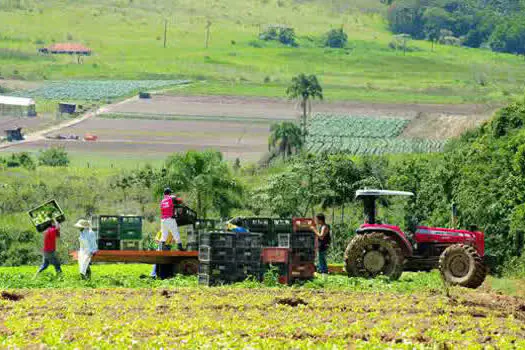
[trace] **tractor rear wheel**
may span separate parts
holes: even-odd
[[[404,259],[402,251],[395,240],[379,232],[375,232],[355,236],[349,244],[345,252],[345,264],[347,273],[349,277],[358,277],[373,278],[380,275],[383,275],[395,280],[399,279],[403,271],[403,265]]]
[[[460,244],[456,244],[447,248],[440,256],[439,265],[440,272],[444,280],[451,285],[458,285],[464,287],[475,289],[482,285],[486,277],[487,269],[477,251],[472,246]]]

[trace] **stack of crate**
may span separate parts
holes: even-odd
[[[250,218],[242,218],[242,227],[246,228],[251,232],[261,233],[263,236],[263,246],[275,246],[277,243],[277,236],[274,229],[273,224],[273,220],[270,218],[266,218],[252,217]]]
[[[290,238],[291,256],[291,265],[290,272],[293,278],[303,280],[313,278],[315,271],[316,247],[317,240],[312,228],[315,224],[314,219],[308,218],[293,218],[293,232]]]
[[[119,216],[102,215],[98,217],[98,246],[99,250],[120,250],[119,224]]]
[[[121,250],[142,250],[142,222],[143,218],[140,216],[121,216],[119,219],[120,242],[120,246]]]
[[[287,232],[284,230],[278,234],[278,248],[265,248],[263,252],[263,261],[266,270],[273,266],[278,268],[280,276],[280,282],[286,284],[291,284],[295,280],[306,280],[314,278],[315,266],[315,258],[316,240],[314,232],[311,229],[314,223],[313,219],[305,218],[294,218],[292,225],[288,227]]]
[[[235,242],[236,234],[229,232],[209,232],[200,234],[199,241],[199,284],[209,286],[225,284],[235,282],[237,278],[235,256]]]
[[[206,232],[212,232],[216,230],[218,224],[218,220],[208,219],[197,219],[194,225],[189,227],[187,233],[187,251],[199,251],[199,235]]]
[[[262,277],[261,261],[262,245],[263,247],[262,240],[263,235],[258,233],[238,233],[236,237],[235,256],[237,275],[237,281],[243,281],[249,277],[253,277],[259,281]]]
[[[100,215],[97,220],[98,226],[98,246],[99,250],[142,250],[142,216],[128,216],[106,215]]]

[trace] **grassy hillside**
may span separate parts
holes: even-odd
[[[387,31],[384,18],[385,6],[377,0],[326,1],[264,0],[191,1],[145,0],[47,0],[10,0],[0,3],[0,75],[4,78],[22,78],[31,80],[92,78],[105,79],[168,79],[186,77],[198,82],[189,87],[175,89],[175,93],[226,94],[281,96],[289,79],[300,71],[319,75],[328,99],[351,99],[379,101],[454,103],[505,100],[511,95],[522,91],[521,81],[525,78],[522,58],[472,49],[439,46],[433,53],[428,42],[409,42],[411,52],[404,54],[388,48],[393,36]],[[37,55],[37,47],[68,41],[85,43],[96,53],[79,65],[72,56],[46,57]],[[257,40],[259,31],[267,25],[279,23],[293,27],[298,37],[299,48],[287,47],[277,43]],[[323,36],[329,29],[342,27],[348,32],[349,40],[346,49],[327,49],[322,47]],[[211,22],[209,49],[204,48],[205,29],[208,18]],[[163,48],[164,20],[168,20],[168,46]]]

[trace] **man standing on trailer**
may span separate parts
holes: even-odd
[[[164,190],[164,196],[160,203],[161,219],[161,235],[156,239],[158,246],[158,251],[171,250],[172,239],[174,239],[178,246],[178,250],[183,251],[182,243],[181,241],[177,223],[174,217],[175,204],[182,204],[182,199],[172,195],[172,191],[169,187]],[[151,277],[157,277],[157,265],[153,265],[153,269],[151,273]]]
[[[174,217],[175,204],[182,204],[182,200],[176,196],[172,196],[172,191],[169,187],[164,190],[164,197],[160,203],[161,217],[161,228],[162,234],[161,239],[159,242],[159,250],[161,250],[165,244],[171,232],[179,250],[184,250],[182,246],[182,241],[181,241],[177,223]]]

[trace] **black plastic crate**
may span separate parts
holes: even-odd
[[[308,248],[315,249],[315,234],[312,232],[297,232],[291,235],[291,240],[290,244],[292,249],[301,248]]]
[[[197,219],[195,222],[194,226],[197,231],[212,231],[216,230],[219,221],[218,220],[210,219]]]
[[[242,218],[242,226],[246,228],[250,231],[253,232],[257,232],[265,234],[271,232],[273,232],[273,223],[272,219],[268,218]]]
[[[241,263],[255,263],[260,262],[262,249],[260,248],[236,248],[235,255],[235,261]]]
[[[120,250],[120,240],[114,239],[99,239],[98,242],[98,249],[101,250]]]
[[[197,215],[195,211],[188,207],[182,204],[176,204],[174,207],[174,213],[173,215],[177,222],[177,225],[180,226],[192,225],[196,223],[197,219]]]
[[[199,245],[204,246],[209,246],[215,248],[234,248],[235,246],[236,234],[229,232],[209,232],[200,234],[199,241]]]
[[[217,286],[230,284],[236,282],[230,279],[226,279],[222,277],[218,277],[212,276],[205,274],[199,274],[198,277],[198,284],[202,286]]]
[[[291,258],[292,262],[297,263],[306,263],[315,262],[316,254],[315,249],[293,249],[291,254]]]
[[[232,248],[214,248],[209,246],[203,245],[199,245],[199,262],[211,262],[215,263],[224,262],[235,262],[235,250]]]
[[[263,235],[259,233],[237,233],[235,245],[236,248],[262,248],[263,244],[262,242],[264,240],[262,239]]]
[[[236,267],[237,267],[235,263],[226,263],[208,262],[210,263],[203,262],[199,262],[199,274],[203,274],[215,277],[219,277],[226,280],[231,279],[236,275],[237,271]]]
[[[268,232],[263,234],[263,246],[268,247],[276,247],[278,244],[278,238],[276,233],[272,231],[273,232]]]
[[[273,227],[274,231],[276,234],[285,233],[291,233],[293,232],[293,228],[292,219],[273,219]]]
[[[237,267],[237,281],[241,282],[249,278],[254,278],[258,281],[262,281],[263,272],[263,268],[262,265],[258,264],[257,265],[253,264],[238,264]]]

